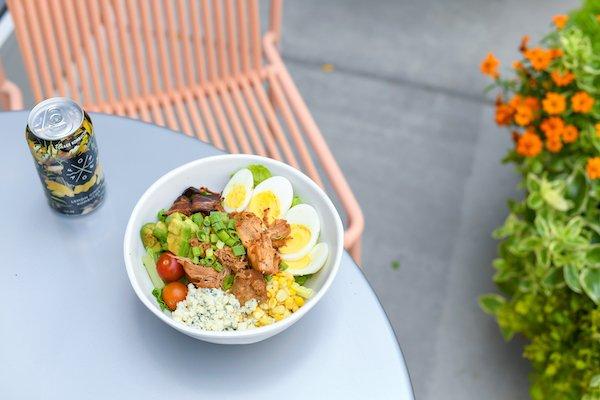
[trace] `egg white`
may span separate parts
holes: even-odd
[[[232,212],[239,212],[245,210],[251,200],[253,193],[253,187],[254,185],[253,176],[250,170],[246,169],[241,169],[233,175],[223,190],[222,195],[223,200],[222,203],[224,210],[229,213]],[[243,186],[245,190],[245,195],[243,200],[238,207],[229,207],[227,204],[227,199],[231,192],[237,185]]]
[[[310,233],[309,239],[303,247],[292,253],[285,253],[281,252],[285,247],[280,248],[281,256],[283,260],[295,260],[304,257],[315,245],[318,239],[320,232],[320,220],[317,212],[314,207],[307,204],[299,204],[289,209],[284,218],[290,225],[302,225],[308,229]]]
[[[322,242],[315,245],[306,256],[298,260],[285,262],[289,265],[286,271],[295,276],[311,274],[315,273],[323,267],[327,260],[329,253],[328,245]],[[294,263],[298,263],[299,261],[301,265],[294,265]]]
[[[293,189],[289,180],[281,176],[273,176],[263,181],[254,188],[253,194],[249,204],[251,205],[253,200],[262,193],[267,192],[271,192],[277,200],[279,204],[279,213],[274,213],[274,210],[270,210],[270,217],[277,219],[282,218],[290,208],[293,197]]]

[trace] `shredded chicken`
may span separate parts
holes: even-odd
[[[210,213],[210,211],[222,211],[221,201],[221,197],[220,193],[214,192],[204,187],[197,189],[189,186],[175,201],[166,214],[171,214],[177,212],[190,216],[192,214],[199,212],[206,214]]]
[[[223,247],[222,249],[218,249],[215,253],[215,255],[220,263],[225,267],[230,269],[235,273],[248,267],[248,263],[246,259],[242,257],[238,257],[233,254],[231,248],[227,247]]]
[[[236,221],[236,230],[241,241],[243,245],[247,248],[252,241],[258,239],[265,228],[260,218],[258,218],[255,214],[248,212],[240,212],[238,213],[232,213],[231,215]]]
[[[276,249],[284,245],[290,232],[290,226],[285,220],[276,220],[270,225],[266,225],[262,220],[252,213],[246,212],[232,214],[236,222],[236,230],[244,246],[246,247],[248,255],[248,260],[252,268],[266,274],[276,274],[279,270],[279,264],[280,258]]]
[[[278,248],[283,246],[287,241],[291,231],[290,225],[286,221],[282,219],[277,219],[266,229],[272,241],[273,247]]]
[[[266,283],[262,274],[256,270],[250,269],[245,269],[236,273],[233,284],[231,289],[233,293],[242,305],[251,299],[257,299],[258,301],[262,301],[266,300]]]
[[[212,268],[194,264],[192,261],[184,257],[175,257],[183,267],[186,274],[191,283],[193,283],[196,287],[205,288],[221,288],[223,280],[229,273],[229,269],[225,268],[220,272],[218,272]]]
[[[276,274],[279,270],[279,264],[280,258],[278,253],[273,246],[268,233],[263,232],[258,239],[256,239],[250,242],[247,248],[247,253],[249,262],[252,267],[262,273],[267,274]]]

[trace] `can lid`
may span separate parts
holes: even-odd
[[[41,139],[50,140],[59,140],[69,135],[75,131],[81,126],[84,116],[83,109],[75,102],[72,99],[64,97],[53,97],[45,100],[36,105],[31,111],[28,117],[28,126],[32,133]]]

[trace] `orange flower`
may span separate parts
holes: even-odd
[[[573,125],[568,125],[563,129],[562,133],[562,137],[565,143],[571,143],[577,140],[579,133],[578,129]]]
[[[519,155],[526,157],[535,157],[541,152],[542,148],[542,143],[538,135],[529,130],[522,135],[518,138],[517,144],[516,151]]]
[[[551,137],[546,140],[546,147],[550,152],[555,153],[559,153],[563,146],[560,137]]]
[[[564,53],[562,49],[556,48],[555,49],[551,49],[549,50],[551,58],[556,58],[561,57]]]
[[[564,96],[553,92],[548,92],[546,96],[542,102],[544,111],[551,115],[555,115],[560,114],[565,111],[566,107],[566,100]]]
[[[513,68],[518,71],[524,69],[524,67],[521,61],[517,60],[513,62],[512,65]]]
[[[483,61],[480,67],[482,73],[489,76],[496,79],[499,75],[497,69],[500,64],[499,60],[490,52]]]
[[[586,171],[589,178],[592,179],[599,179],[600,177],[600,157],[594,157],[587,160]]]
[[[496,111],[495,120],[497,124],[501,126],[510,124],[514,113],[514,108],[507,104],[499,103],[496,107]]]
[[[553,55],[551,51],[547,51],[541,48],[537,47],[532,49],[525,50],[524,55],[530,62],[533,68],[538,71],[545,70],[549,65],[552,60]]]
[[[557,70],[551,72],[551,77],[554,82],[557,86],[562,87],[569,85],[574,79],[575,78],[574,74],[568,71],[566,71],[563,73]]]
[[[534,117],[534,113],[532,109],[528,106],[524,104],[522,105],[521,105],[516,108],[515,121],[518,125],[523,126],[525,126],[529,125],[532,121]]]
[[[565,125],[562,119],[558,117],[551,117],[547,118],[541,123],[540,128],[544,133],[547,138],[554,137],[560,137],[565,127]]]
[[[573,111],[581,113],[586,113],[590,112],[593,107],[595,99],[585,92],[581,91],[574,95],[571,99],[571,103]]]
[[[566,24],[569,18],[567,15],[555,15],[552,19],[552,20],[554,24],[559,30],[563,28]]]
[[[516,94],[509,100],[508,104],[512,107],[516,109],[516,107],[517,107],[523,103],[523,99],[520,95]]]
[[[519,48],[519,51],[523,53],[526,52],[528,48],[528,44],[530,39],[529,35],[524,35],[521,40]]]
[[[535,112],[539,111],[540,107],[540,104],[538,99],[530,96],[525,98],[524,103],[527,106],[535,113]]]

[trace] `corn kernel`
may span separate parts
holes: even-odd
[[[256,320],[260,320],[265,314],[265,313],[262,309],[258,308],[253,312],[253,316]]]
[[[261,303],[259,307],[264,310],[268,310],[269,308],[269,307],[268,303]]]
[[[287,289],[290,296],[293,296],[297,294],[296,290],[291,287],[288,287]]]
[[[261,325],[268,325],[272,323],[273,321],[274,320],[270,317],[266,315],[262,317],[259,322],[260,322]]]
[[[268,302],[268,308],[271,309],[275,308],[277,306],[277,302],[275,298],[270,298]]]
[[[274,279],[272,279],[270,283],[271,283],[272,288],[275,290],[277,290],[279,286],[279,282],[278,282],[275,277]]]
[[[281,289],[277,292],[276,296],[276,300],[280,303],[285,301],[289,296],[288,297],[288,293],[285,289]]]
[[[282,305],[277,305],[273,310],[274,313],[279,314],[284,314],[284,313],[286,310],[284,306]]]
[[[291,310],[295,304],[295,301],[293,297],[289,297],[285,299],[285,304],[284,302],[285,307],[289,310]]]
[[[279,314],[277,315],[273,318],[277,321],[279,321],[283,319],[284,317],[283,315]]]
[[[292,312],[296,312],[299,308],[299,306],[298,305],[294,303],[294,304],[291,310]]]
[[[304,305],[304,300],[303,298],[299,296],[295,296],[294,299],[295,302],[298,307],[300,307]]]

